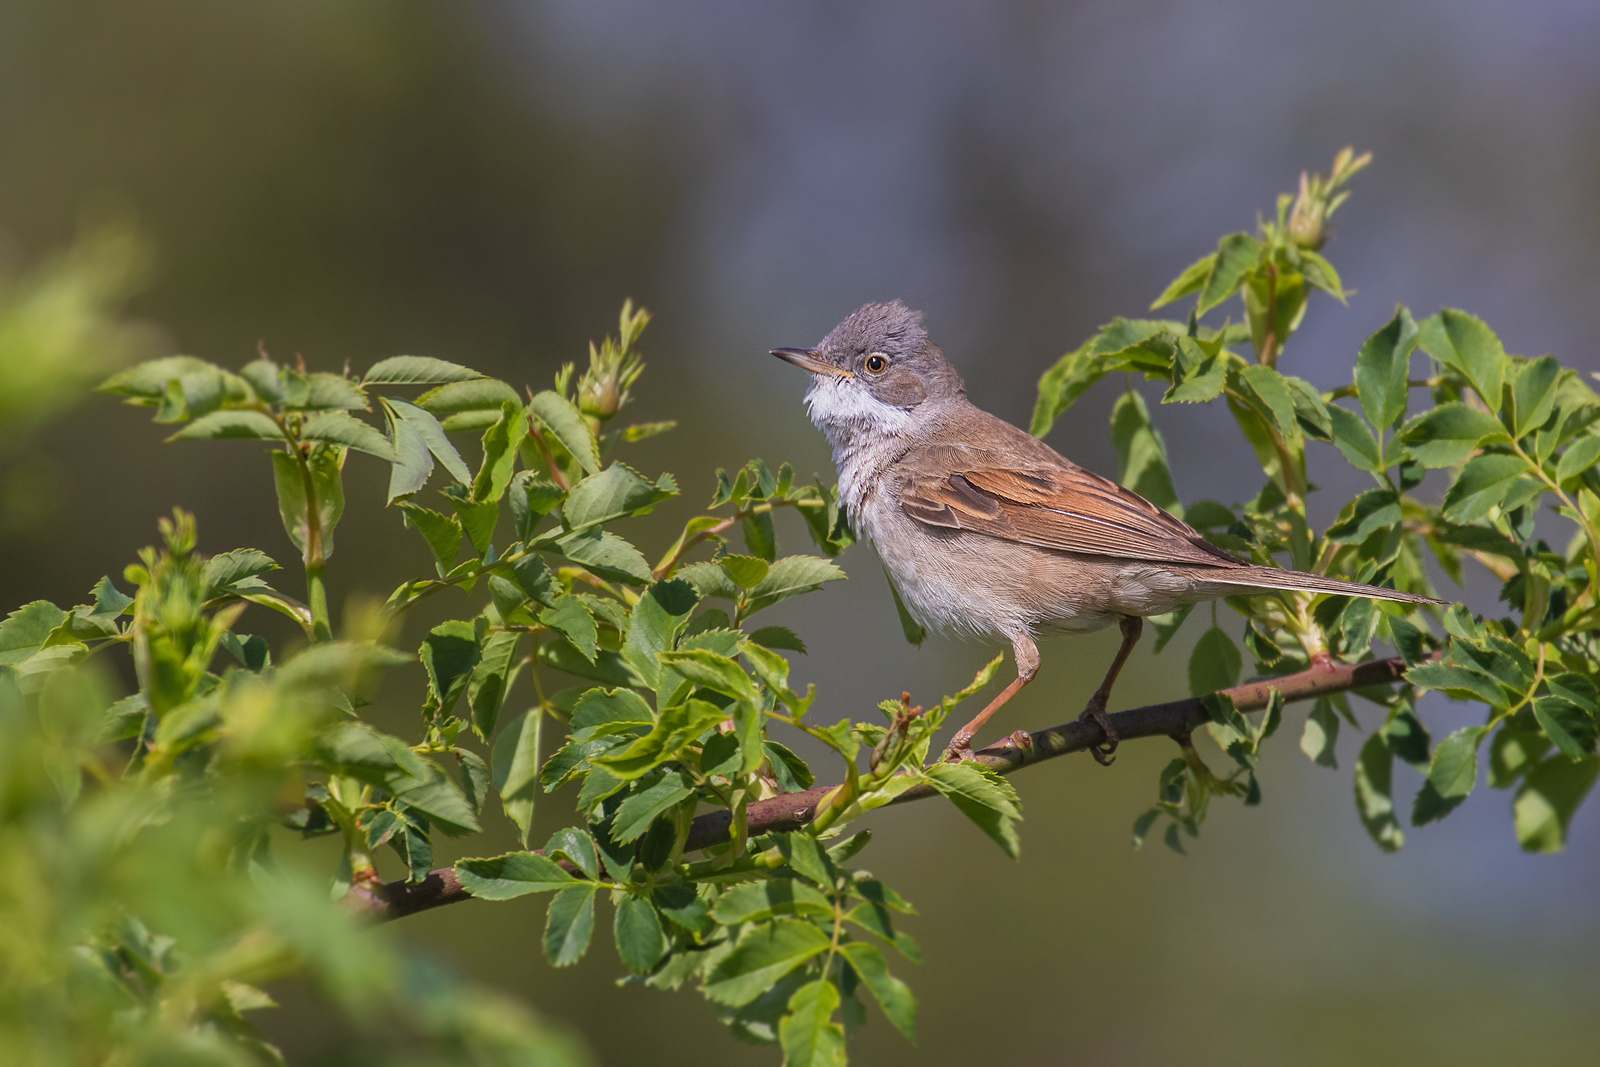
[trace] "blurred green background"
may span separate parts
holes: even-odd
[[[1347,142],[1376,155],[1328,250],[1356,297],[1316,306],[1285,367],[1325,388],[1347,380],[1354,350],[1400,300],[1427,314],[1444,302],[1482,314],[1514,351],[1596,369],[1600,318],[1600,8],[1587,0],[1182,4],[785,4],[279,2],[264,4],[8,0],[0,8],[0,375],[20,385],[0,401],[0,603],[76,599],[101,573],[117,574],[174,503],[198,513],[204,550],[256,545],[288,560],[265,465],[244,446],[162,445],[146,414],[85,393],[117,360],[182,351],[237,365],[258,347],[326,368],[409,352],[462,361],[518,383],[540,383],[611,327],[624,296],[654,310],[636,418],[679,418],[681,429],[634,452],[639,467],[676,472],[686,496],[661,510],[650,549],[710,495],[712,469],[757,455],[830,475],[825,445],[804,419],[797,374],[764,354],[770,346],[811,344],[856,304],[899,296],[920,308],[982,407],[1025,422],[1039,372],[1113,314],[1137,314],[1175,273]],[[1129,825],[1153,796],[1161,746],[1131,746],[1111,771],[1068,760],[1017,778],[1026,809],[1023,862],[1014,868],[954,812],[934,803],[881,814],[866,862],[918,903],[926,966],[907,976],[923,1002],[915,1053],[878,1018],[863,1033],[857,1062],[1146,1064],[1581,1063],[1598,1047],[1600,830],[1584,811],[1563,856],[1526,857],[1515,847],[1504,795],[1484,793],[1389,857],[1370,845],[1352,810],[1346,737],[1339,772],[1313,767],[1294,747],[1302,715],[1292,712],[1263,773],[1264,807],[1220,810],[1187,856],[1129,849]],[[612,986],[621,969],[604,949],[570,972],[552,972],[538,952],[541,902],[469,904],[406,920],[403,936],[584,1033],[602,1062],[776,1063],[777,1055],[727,1038],[701,999]],[[862,547],[843,558],[853,580],[779,609],[812,647],[802,678],[823,684],[824,708],[842,715],[908,688],[921,701],[959,685],[991,652],[935,639],[918,651],[903,644],[876,560]],[[330,582],[335,602],[377,594],[427,562],[382,503],[382,473],[356,462]],[[1257,490],[1253,462],[1217,409],[1158,409],[1183,497],[1240,500]],[[1104,635],[1047,642],[1042,679],[1006,709],[1003,730],[1072,717],[1115,644]],[[338,1062],[339,1039],[307,990],[289,989],[268,1030],[296,1062]],[[1089,395],[1050,440],[1089,467],[1110,473],[1109,383]],[[1144,648],[1117,693],[1123,706],[1183,691],[1183,636],[1158,660]],[[1330,450],[1319,476],[1334,497],[1356,485]],[[1442,701],[1422,711],[1440,729],[1464,713]],[[567,800],[553,798],[541,817],[556,826]]]

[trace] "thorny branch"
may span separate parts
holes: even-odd
[[[1394,657],[1368,660],[1357,664],[1319,663],[1297,673],[1246,683],[1224,691],[1241,713],[1264,709],[1274,689],[1290,702],[1342,691],[1389,684],[1401,678],[1408,666],[1402,658]],[[394,919],[471,898],[450,868],[440,868],[416,884],[403,881],[353,887],[347,899],[355,907],[380,920]],[[1026,745],[1009,738],[973,754],[976,761],[1000,774],[1089,748],[1106,740],[1102,731],[1094,722],[1073,721],[1029,734]],[[1180,739],[1210,720],[1201,698],[1189,698],[1112,713],[1109,718],[1122,741],[1162,736]],[[831,784],[751,803],[747,815],[749,835],[798,829],[811,822],[819,802],[838,786]],[[695,818],[685,849],[699,850],[728,841],[731,815],[719,810]],[[931,789],[917,786],[899,795],[893,803],[897,804],[937,794]]]

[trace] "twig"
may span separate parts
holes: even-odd
[[[1390,657],[1349,665],[1325,661],[1297,673],[1247,683],[1224,691],[1242,713],[1264,709],[1274,689],[1290,702],[1352,689],[1389,684],[1401,678],[1408,666],[1402,658]],[[470,898],[451,868],[440,868],[418,883],[396,881],[381,885],[353,887],[347,899],[351,905],[383,921],[398,918]],[[1105,735],[1097,724],[1077,720],[1029,734],[1024,746],[1010,738],[975,753],[973,759],[1001,775],[1105,742]],[[1109,717],[1121,741],[1160,736],[1179,738],[1210,721],[1200,698],[1189,698],[1112,713]],[[839,787],[833,784],[775,797],[749,805],[747,823],[749,835],[803,828],[814,818],[819,801]],[[728,841],[732,816],[726,810],[704,814],[694,819],[685,848],[692,852]],[[937,794],[931,788],[914,787],[895,797],[894,805]]]

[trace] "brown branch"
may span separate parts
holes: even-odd
[[[1401,678],[1408,666],[1403,659],[1393,656],[1352,665],[1324,662],[1294,674],[1250,682],[1224,691],[1242,713],[1263,709],[1275,689],[1289,702],[1353,689],[1389,684]],[[347,899],[355,907],[382,920],[398,918],[470,898],[450,868],[440,868],[419,883],[396,882],[353,888]],[[1092,747],[1106,740],[1103,731],[1093,722],[1074,721],[1029,734],[1026,745],[1009,738],[974,754],[974,760],[1001,774]],[[1109,717],[1121,741],[1160,736],[1179,738],[1210,721],[1200,698],[1189,698],[1112,713]],[[782,795],[751,804],[746,815],[749,835],[803,828],[814,818],[818,803],[838,786],[825,786]],[[731,817],[728,811],[714,811],[695,818],[685,848],[696,851],[728,841]],[[894,805],[936,794],[931,788],[915,787],[895,797]]]

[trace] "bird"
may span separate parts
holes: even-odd
[[[1010,641],[1018,676],[951,739],[947,759],[964,758],[982,725],[1040,672],[1037,635],[1048,631],[1084,632],[1118,624],[1122,643],[1079,719],[1097,724],[1105,737],[1090,749],[1101,764],[1110,764],[1119,740],[1106,711],[1112,687],[1142,633],[1144,619],[1185,605],[1237,594],[1287,589],[1416,604],[1446,603],[1419,594],[1244,561],[1211,544],[1195,529],[1130,489],[1075,464],[1040,439],[972,404],[961,375],[929,337],[922,314],[897,301],[867,304],[850,314],[812,348],[772,348],[771,354],[810,373],[805,402],[809,417],[827,439],[837,471],[837,496],[855,533],[873,546],[910,617],[930,631]]]

